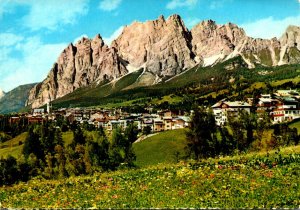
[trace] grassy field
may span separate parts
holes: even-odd
[[[141,167],[160,163],[167,162],[173,162],[176,158],[175,153],[179,151],[182,155],[185,144],[185,129],[180,130],[168,131],[160,133],[158,135],[148,138],[141,142],[134,144],[134,149],[137,156],[137,160],[136,164]],[[7,157],[9,154],[17,158],[19,157],[22,151],[23,145],[19,145],[19,142],[25,143],[24,142],[28,133],[22,133],[16,137],[4,143],[0,144],[0,157]],[[62,132],[62,138],[65,143],[65,146],[69,145],[73,139],[73,131]],[[97,132],[94,131],[90,132],[85,131],[85,135],[89,138],[97,139]]]
[[[23,144],[25,141],[27,134],[27,132],[25,132],[21,134],[10,140],[3,143],[0,143],[0,157],[6,157],[9,155],[11,155],[17,158],[19,157],[22,151],[23,145]],[[65,143],[65,146],[69,145],[72,142],[73,138],[73,133],[72,131],[62,132],[62,138]],[[86,137],[87,136],[92,136],[90,137],[95,138],[96,133],[94,132],[85,132]],[[22,142],[22,145],[19,145],[19,142]]]
[[[298,134],[300,134],[300,120],[296,120],[298,121],[292,122],[293,123],[289,124],[289,127],[294,128],[296,128],[298,130]]]
[[[20,154],[22,150],[23,146],[23,142],[24,143],[27,136],[27,132],[25,132],[21,134],[10,140],[3,143],[0,143],[0,157],[4,157],[4,158],[8,156],[9,155],[11,155],[17,158]]]
[[[163,98],[158,99],[160,98],[156,98],[150,101],[151,104],[160,104],[166,102],[170,103],[168,104],[178,103],[182,101],[182,97],[181,97],[171,94],[172,95],[168,95],[161,97]]]
[[[161,163],[169,163],[176,162],[176,158],[175,153],[178,152],[183,155],[185,144],[186,146],[186,139],[185,135],[186,129],[179,129],[177,130],[167,131],[159,133],[140,142],[133,144],[134,151],[137,157],[136,162],[136,166],[143,167],[151,165],[155,165]]]
[[[300,78],[298,75],[298,77],[291,79],[287,79],[275,81],[270,84],[275,87],[278,86],[283,85],[285,83],[290,82],[294,82],[292,83],[296,84],[300,82]]]
[[[98,174],[91,176],[72,177],[60,180],[45,180],[41,178],[37,178],[25,183],[20,183],[13,186],[0,187],[0,202],[3,208],[119,208],[298,208],[300,204],[300,167],[300,153],[290,155],[282,150],[279,155],[276,151],[267,154],[253,154],[245,156],[228,157],[219,159],[210,159],[200,162],[182,162],[175,164],[162,164],[141,169],[123,170]]]
[[[74,136],[72,131],[66,131],[68,132],[63,132],[62,134],[62,138],[65,144],[65,146],[69,145],[72,141],[73,140],[73,136]]]
[[[56,180],[47,180],[41,177],[37,177],[26,183],[19,183],[12,186],[0,186],[0,208],[113,208],[248,208],[298,208],[300,204],[300,145],[288,147],[270,151],[254,152],[236,156],[229,156],[203,160],[199,162],[188,160],[176,163],[175,152],[183,152],[185,145],[185,129],[165,131],[134,144],[134,150],[137,156],[137,168],[120,170],[112,172],[97,173],[93,175],[74,177]],[[73,132],[63,132],[63,139],[67,145],[73,139]],[[5,144],[17,144],[21,138],[26,137],[26,132]],[[96,132],[89,132],[85,135],[95,138]],[[14,149],[21,151],[18,145]]]
[[[17,158],[19,157],[21,153],[23,148],[23,144],[25,141],[27,134],[27,132],[25,132],[21,134],[10,140],[3,143],[0,143],[0,157],[6,157],[9,155],[11,155]],[[70,144],[73,138],[73,132],[69,131],[68,132],[64,132],[62,135],[62,137],[66,145]],[[22,145],[19,145],[19,142],[22,142]]]
[[[266,88],[266,84],[263,82],[256,82],[254,83],[248,88],[243,91],[247,91],[250,92],[254,91],[254,89]]]

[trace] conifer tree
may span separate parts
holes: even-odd
[[[186,134],[188,143],[187,146],[188,151],[190,156],[193,156],[195,159],[204,158],[210,157],[215,155],[215,150],[216,140],[215,136],[216,130],[215,120],[213,115],[211,112],[207,112],[204,107],[195,107],[194,109],[194,113],[192,117],[191,125],[190,129]]]

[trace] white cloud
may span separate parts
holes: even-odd
[[[103,0],[99,3],[99,7],[101,10],[108,11],[112,11],[114,10],[121,4],[122,0]]]
[[[82,35],[74,39],[73,44],[75,44],[84,37],[84,38],[88,38],[88,35],[86,34],[82,34]]]
[[[198,1],[199,0],[172,0],[167,4],[166,8],[171,10],[174,9],[181,7],[192,7],[196,5]]]
[[[24,39],[22,38],[24,37],[17,35],[16,35],[12,33],[1,33],[0,36],[0,46],[10,46],[15,44]]]
[[[279,38],[284,32],[289,25],[295,25],[300,26],[300,15],[296,16],[293,16],[285,18],[286,19],[277,20],[272,17],[270,17],[263,19],[258,20],[254,22],[249,23],[241,24],[241,27],[245,30],[247,35],[256,38],[262,38],[269,39],[275,37]]]
[[[103,37],[104,42],[108,45],[110,45],[112,41],[116,39],[122,32],[124,28],[124,26],[119,27],[116,31],[115,31],[112,33],[110,37]]]
[[[0,46],[0,52],[2,53],[0,56],[0,80],[1,88],[6,92],[20,85],[25,84],[42,81],[46,76],[59,55],[66,46],[66,43],[46,44],[42,42],[39,37],[32,37],[28,38],[25,38],[10,46]],[[6,56],[2,57],[5,52]]]
[[[10,12],[9,1],[10,0],[1,0],[0,3],[0,19],[1,19],[4,13],[8,13]]]
[[[88,0],[72,0],[56,1],[58,0],[40,1],[31,0],[26,2],[30,7],[29,14],[23,18],[23,23],[24,21],[25,26],[30,28],[33,30],[38,30],[44,28],[51,30],[55,30],[60,26],[67,24],[74,24],[78,16],[85,15],[88,11]]]
[[[184,21],[188,29],[192,29],[193,27],[201,21],[201,19],[197,18],[188,18]]]
[[[226,4],[230,3],[233,1],[231,0],[215,0],[211,2],[209,8],[213,10],[221,8]]]

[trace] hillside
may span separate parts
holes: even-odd
[[[27,136],[27,132],[25,132],[9,140],[2,143],[0,143],[0,158],[3,157],[5,158],[9,156],[10,155],[16,158],[19,158],[20,154],[21,155],[25,140]],[[70,144],[73,138],[73,132],[69,131],[62,133],[62,138],[66,145]]]
[[[29,95],[29,91],[32,89],[35,84],[29,84],[27,85],[22,85],[8,92],[1,98],[0,99],[0,114],[6,114],[14,112],[18,112],[20,109],[24,108]]]
[[[143,105],[148,104],[155,103],[159,100],[153,100],[172,94],[179,97],[177,104],[182,103],[184,95],[188,98],[193,99],[201,98],[210,93],[219,91],[223,92],[224,97],[230,97],[237,92],[236,86],[239,85],[241,90],[245,90],[245,94],[252,94],[253,89],[247,89],[257,82],[261,82],[265,84],[271,83],[275,88],[286,85],[291,86],[290,81],[294,81],[294,86],[300,83],[297,79],[299,74],[300,68],[299,64],[279,66],[280,67],[265,67],[261,66],[251,70],[247,69],[246,64],[241,57],[237,57],[211,67],[195,67],[180,74],[179,75],[161,82],[155,85],[149,86],[145,86],[135,85],[143,74],[142,70],[137,71],[127,75],[112,83],[113,82],[100,86],[91,86],[79,89],[53,102],[54,108],[65,107],[72,107],[79,106],[83,107],[90,106],[104,106],[108,104],[111,106],[125,106],[141,104]],[[230,94],[227,93],[231,89]],[[213,103],[212,99],[209,103]],[[261,89],[261,86],[256,88]]]
[[[289,127],[294,128],[296,128],[298,130],[298,134],[300,134],[300,120],[295,120],[295,121],[289,124]]]
[[[3,143],[0,143],[0,157],[4,157],[5,158],[10,155],[15,157],[18,158],[21,153],[22,149],[23,149],[23,145],[27,136],[27,132],[24,132],[14,138],[11,139]]]
[[[100,86],[100,85],[86,87],[78,89],[62,98],[53,101],[53,107],[71,107],[82,106],[84,103],[84,106],[90,106],[100,104],[109,96],[115,94],[119,94],[123,91],[122,90],[131,85],[135,82],[140,75],[142,71],[143,70],[139,70],[135,72],[134,72],[123,77],[122,77],[116,81],[104,84]]]
[[[171,163],[175,162],[184,155],[184,149],[186,145],[186,137],[185,135],[186,129],[177,129],[179,130],[174,130],[162,132],[148,138],[140,142],[133,144],[133,148],[135,153],[137,157],[136,162],[137,167],[144,167],[152,165]]]
[[[45,180],[41,178],[37,178],[25,183],[20,183],[13,186],[0,187],[0,202],[2,207],[7,208],[121,208],[237,208],[298,208],[300,195],[299,172],[300,155],[299,146],[287,148],[279,153],[272,152],[268,154],[253,154],[245,156],[228,157],[219,159],[211,159],[199,162],[181,162],[177,164],[166,164],[143,169],[121,170],[114,172],[101,173],[90,176],[73,177],[57,180]]]

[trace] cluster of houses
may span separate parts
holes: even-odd
[[[161,111],[154,114],[142,113],[123,113],[120,109],[118,110],[107,111],[107,110],[98,111],[92,110],[85,110],[75,109],[65,115],[68,119],[71,122],[75,120],[81,123],[85,121],[97,127],[102,127],[107,130],[110,131],[117,127],[121,127],[122,129],[126,128],[128,124],[133,123],[137,125],[138,129],[142,130],[148,127],[151,132],[157,132],[177,129],[184,128],[189,126],[190,118],[186,116],[177,114],[173,112],[169,111]]]
[[[147,126],[150,132],[157,132],[177,129],[184,128],[189,126],[190,118],[189,116],[180,113],[172,112],[168,110],[163,111],[159,111],[153,114],[145,113],[130,113],[124,112],[120,109],[113,109],[107,110],[103,109],[99,109],[65,108],[60,109],[53,111],[51,111],[48,106],[47,111],[43,109],[33,109],[31,114],[27,114],[28,123],[42,123],[46,120],[55,120],[62,117],[72,124],[74,121],[78,122],[82,124],[87,123],[96,127],[102,127],[108,131],[112,131],[114,128],[119,127],[124,129],[131,123],[135,123],[139,130],[144,130]],[[20,118],[20,116],[10,117],[10,123],[16,123]]]
[[[190,113],[184,113],[180,112],[176,113],[168,110],[155,112],[151,114],[147,113],[128,113],[124,112],[120,109],[100,109],[64,108],[52,111],[49,103],[46,110],[42,109],[36,109],[32,110],[32,113],[23,115],[27,118],[29,124],[38,123],[42,123],[47,120],[55,120],[60,117],[62,117],[72,123],[76,121],[80,123],[87,123],[95,126],[96,127],[102,127],[108,131],[112,131],[116,127],[126,128],[128,124],[135,123],[138,127],[138,129],[143,130],[147,127],[150,132],[157,132],[178,129],[188,127],[190,123]],[[263,94],[258,98],[250,98],[246,101],[230,101],[222,100],[213,105],[212,108],[215,118],[216,123],[219,127],[225,125],[229,118],[238,116],[239,112],[243,110],[249,113],[254,111],[259,114],[264,113],[268,114],[274,124],[294,120],[300,117],[300,94],[295,90],[279,90],[273,94]],[[10,117],[9,123],[13,123],[20,122],[21,116]]]
[[[259,114],[264,113],[268,114],[274,124],[279,123],[290,121],[300,118],[300,97],[299,93],[295,90],[279,90],[272,94],[263,94],[257,99],[250,98],[246,101],[237,101],[231,102],[224,100],[218,102],[212,106],[213,112],[215,116],[216,124],[219,126],[221,126],[228,122],[229,117],[234,117],[238,115],[239,111],[243,110],[246,112],[250,113],[251,111],[255,111]]]

